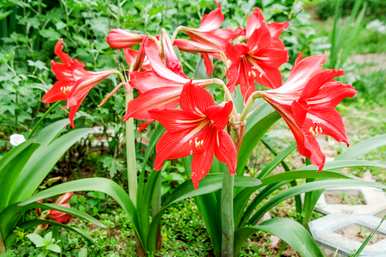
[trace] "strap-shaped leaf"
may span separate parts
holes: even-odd
[[[104,193],[110,196],[128,213],[130,217],[135,217],[135,209],[133,204],[128,195],[123,188],[113,181],[109,179],[103,178],[85,178],[64,183],[57,185],[41,191],[28,199],[18,204],[20,206],[25,206],[32,203],[59,195],[69,192],[90,191],[95,191]]]
[[[20,224],[20,227],[27,228],[33,227],[40,224],[50,224],[50,225],[62,227],[68,230],[75,232],[85,238],[88,242],[93,243],[94,241],[90,236],[83,231],[75,227],[68,225],[56,222],[51,220],[35,219]]]
[[[62,119],[55,122],[51,124],[39,131],[38,131],[36,135],[31,138],[34,141],[39,143],[43,145],[43,144],[47,145],[48,144],[56,137],[57,137],[60,132],[64,131],[64,130],[67,124],[68,126],[69,121],[66,117],[66,119]]]
[[[350,255],[350,257],[359,257],[365,248],[370,242],[377,232],[383,223],[386,217],[386,216],[384,216],[378,225],[367,238],[363,241],[361,245],[356,251],[354,254]]]
[[[380,183],[369,182],[357,179],[333,179],[331,180],[325,180],[313,182],[308,183],[287,189],[287,190],[276,195],[271,198],[260,207],[249,221],[248,224],[254,224],[268,211],[283,201],[288,199],[296,195],[317,190],[328,189],[343,187],[354,187],[359,186],[380,188],[381,189],[386,189],[386,185],[378,184]]]
[[[11,198],[11,203],[22,201],[29,198],[38,187],[47,175],[52,169],[68,149],[82,138],[86,137],[93,130],[89,129],[77,129],[69,132],[51,142],[49,145],[43,145],[36,150],[28,162],[25,166],[16,183]]]
[[[237,175],[242,175],[244,171],[244,167],[246,166],[250,156],[253,150],[257,144],[260,140],[260,139],[266,132],[280,117],[279,113],[272,111],[265,116],[261,118],[245,133],[242,144],[241,144],[238,156],[237,171]]]
[[[31,156],[37,148],[39,144],[26,144],[27,146],[13,158],[11,160],[3,169],[5,171],[0,174],[0,187],[1,191],[0,196],[0,211],[7,207],[12,190],[15,183],[24,166],[28,161]]]
[[[104,193],[108,195],[114,199],[128,215],[134,225],[135,232],[138,236],[141,245],[143,245],[141,239],[138,229],[139,227],[137,210],[127,194],[123,188],[113,181],[109,179],[103,178],[87,178],[85,179],[81,179],[68,182],[57,185],[42,191],[41,191],[32,197],[20,203],[19,206],[23,206],[28,205],[37,201],[49,198],[68,192],[91,191],[95,191]]]
[[[323,257],[323,254],[315,241],[312,237],[310,233],[300,224],[292,219],[286,218],[275,218],[266,221],[258,225],[252,226],[244,227],[240,229],[236,232],[236,236],[235,249],[239,252],[243,243],[252,234],[259,231],[263,231],[274,235],[278,237],[284,241],[294,249],[300,256],[305,257]]]
[[[221,225],[220,206],[220,202],[217,200],[215,192],[210,194],[208,194],[196,197],[195,200],[196,205],[203,220],[213,246],[213,251],[215,256],[220,256],[222,235],[221,232]]]
[[[386,145],[386,134],[382,134],[384,135],[379,135],[360,142],[352,146],[345,151],[336,158],[338,160],[342,160],[355,159],[359,157],[361,157],[370,152],[378,148]]]
[[[343,168],[368,167],[371,167],[386,168],[386,162],[382,161],[374,160],[376,161],[358,160],[349,160],[345,159],[347,160],[337,160],[331,161],[326,163],[323,169],[324,170],[337,170]],[[303,170],[313,170],[315,171],[319,169],[315,166],[313,165],[309,165],[300,169]]]
[[[30,205],[29,204],[28,208],[39,208],[49,210],[55,210],[70,214],[70,215],[83,219],[100,227],[105,228],[107,227],[102,223],[96,219],[86,213],[73,208],[71,208],[60,206],[56,204],[46,203],[34,203]]]
[[[4,169],[9,163],[23,151],[31,145],[33,143],[29,140],[27,140],[27,141],[13,148],[4,155],[0,160],[0,179],[1,181],[2,174],[5,172]]]
[[[165,208],[171,204],[176,203],[188,198],[203,195],[220,190],[222,187],[222,183],[223,177],[221,173],[216,175],[209,175],[202,180],[198,189],[194,189],[193,185],[192,185],[191,181],[186,181],[171,192],[164,195],[162,203],[163,203],[163,208]],[[241,177],[235,176],[235,182],[234,186],[242,188],[247,187],[254,187],[258,186],[261,182],[257,179],[252,177]]]
[[[291,145],[278,154],[272,161],[265,166],[263,168],[259,173],[258,176],[258,178],[263,178],[271,173],[285,158],[293,152],[296,148],[295,144],[291,144]]]

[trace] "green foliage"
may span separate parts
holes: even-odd
[[[353,84],[358,91],[359,91],[358,102],[363,105],[369,105],[367,104],[386,106],[386,96],[385,89],[386,75],[384,71],[378,71],[373,73],[360,76],[358,80],[356,80]]]
[[[68,121],[66,120],[61,120],[54,123],[42,130],[30,139],[11,150],[0,159],[0,185],[2,189],[2,193],[0,197],[0,232],[2,240],[7,244],[11,244],[11,235],[13,230],[16,225],[20,224],[25,212],[29,209],[37,208],[50,209],[55,209],[71,213],[73,215],[84,218],[92,222],[97,221],[84,213],[69,208],[65,208],[51,204],[37,204],[30,202],[32,204],[20,207],[19,203],[28,199],[32,196],[35,191],[62,156],[73,144],[90,133],[89,129],[77,129],[67,133],[60,135]]]
[[[319,18],[324,20],[332,16],[333,16],[336,2],[336,0],[317,0],[315,6],[316,12]],[[374,18],[378,18],[383,16],[386,5],[385,1],[381,0],[367,0],[368,8],[366,12],[366,16],[370,16]],[[344,1],[343,2],[343,15],[350,15],[351,12],[355,5],[356,0],[346,0]]]
[[[52,237],[52,232],[49,232],[43,237],[36,233],[28,234],[27,237],[36,247],[41,249],[41,253],[38,256],[40,257],[51,256],[50,252],[51,253],[61,254],[61,250],[60,245],[56,244],[56,240]]]
[[[83,246],[84,242],[75,236],[61,236],[59,242],[51,238],[46,245],[42,243],[43,238],[33,235],[29,236],[37,247],[44,248],[43,254],[52,251],[48,246],[57,243],[68,256],[83,256],[89,252],[91,256],[103,256],[107,253],[114,255],[111,245],[118,245],[118,255],[135,256],[133,242],[137,240],[141,249],[149,254],[157,253],[160,231],[165,247],[159,252],[163,256],[207,256],[208,249],[218,256],[221,248],[221,205],[222,175],[214,172],[221,172],[221,166],[215,164],[210,175],[202,181],[198,190],[194,190],[190,181],[183,182],[187,177],[189,158],[168,163],[168,172],[156,173],[151,169],[155,143],[163,131],[162,127],[149,127],[151,133],[137,136],[137,155],[140,162],[137,200],[132,202],[122,187],[113,181],[101,178],[92,178],[73,181],[42,190],[31,198],[49,172],[67,149],[80,138],[87,134],[88,130],[77,130],[58,136],[67,121],[62,121],[34,136],[24,144],[12,150],[0,160],[0,187],[2,191],[0,198],[0,245],[2,239],[23,240],[23,236],[17,237],[18,230],[11,232],[17,224],[23,230],[48,221],[19,219],[33,208],[54,209],[65,211],[94,224],[103,225],[84,211],[102,219],[109,230],[96,232],[91,229],[89,236],[73,226],[63,226],[97,242],[98,246]],[[122,1],[74,1],[51,1],[39,0],[29,1],[5,0],[0,3],[0,96],[3,100],[0,104],[0,129],[2,138],[15,131],[30,132],[33,136],[36,129],[66,114],[58,104],[50,109],[40,103],[41,96],[54,80],[49,68],[49,60],[53,58],[53,45],[58,38],[65,38],[67,52],[85,62],[90,70],[117,66],[117,62],[122,63],[122,56],[109,49],[104,39],[111,28],[119,27],[132,30],[140,30],[152,34],[158,33],[160,25],[170,32],[178,25],[197,26],[202,15],[215,6],[211,0],[179,1],[156,0],[149,2],[136,0]],[[286,160],[295,147],[289,143],[283,151],[276,151],[264,141],[264,135],[279,120],[279,115],[266,105],[259,103],[260,108],[248,118],[245,140],[241,146],[237,174],[249,173],[247,165],[257,145],[262,142],[272,154],[272,160],[257,171],[257,178],[239,176],[235,178],[234,210],[236,243],[235,247],[243,256],[243,248],[248,237],[257,231],[264,231],[278,236],[285,241],[302,256],[321,256],[320,250],[308,233],[300,224],[288,219],[275,219],[256,225],[263,215],[293,197],[297,204],[296,218],[306,227],[322,189],[343,185],[364,185],[360,181],[349,179],[337,171],[344,168],[363,167],[385,168],[385,163],[377,161],[360,161],[354,159],[384,144],[370,140],[339,155],[338,160],[328,163],[325,171],[321,174],[314,172],[317,168],[308,166],[292,171]],[[291,60],[300,52],[306,55],[324,52],[329,46],[326,38],[318,36],[314,26],[298,1],[289,0],[271,1],[249,1],[234,0],[222,2],[227,24],[235,27],[245,23],[245,16],[256,6],[261,7],[269,20],[281,21],[290,19],[292,25],[282,37],[290,52]],[[97,153],[94,159],[112,177],[119,179],[124,174],[125,166],[122,160],[122,139],[118,138],[124,129],[120,118],[124,111],[125,99],[123,95],[118,94],[102,108],[95,108],[106,92],[110,91],[115,81],[107,81],[91,92],[82,109],[92,111],[83,122],[88,125],[101,124],[105,127],[113,127],[114,135],[108,142],[108,154],[102,157]],[[341,29],[340,16],[337,11],[331,43],[330,66],[340,67],[357,47],[353,47],[353,40],[358,36],[364,11],[360,14],[358,6],[351,12],[352,1],[343,1],[343,14],[352,13],[347,26]],[[354,84],[370,100],[383,105],[382,88],[385,73],[380,72],[359,78]],[[78,195],[70,202],[78,209],[70,209],[48,204],[37,204],[36,200],[52,197],[68,191],[92,191]],[[182,53],[189,57],[185,64],[188,73],[198,75],[196,71],[197,57]],[[109,206],[108,216],[104,216],[106,195],[110,195],[125,212],[116,212],[117,205]],[[17,252],[14,256],[22,256],[30,251],[37,254],[30,242],[23,241],[24,253]],[[368,51],[380,48],[379,44],[370,46],[369,42],[359,39],[360,47]],[[383,2],[371,0],[366,11],[382,9]],[[373,32],[369,40],[377,39],[381,43],[383,37]],[[31,131],[31,124],[35,118],[42,118]],[[196,207],[181,201],[191,203],[190,197],[195,197]],[[304,204],[299,201],[301,193],[306,193]],[[88,225],[73,224],[84,230],[89,229]],[[323,13],[333,14],[336,7],[332,4],[332,9]],[[147,145],[140,143],[143,138],[151,140]],[[281,229],[284,225],[291,228],[291,232]],[[276,174],[280,166],[286,171]],[[186,212],[181,220],[180,211]],[[336,1],[323,1],[328,5]],[[196,215],[199,210],[202,220]],[[51,222],[54,227],[62,226]],[[365,185],[383,187],[376,184]]]
[[[328,65],[331,68],[337,68],[341,67],[347,60],[355,46],[357,42],[356,40],[361,29],[362,23],[367,6],[363,0],[356,0],[352,11],[350,16],[347,21],[343,24],[341,24],[342,10],[342,0],[336,1],[334,19],[333,26],[330,38],[330,49]]]
[[[344,186],[366,186],[372,186],[385,189],[385,185],[366,182],[356,179],[350,179],[346,176],[338,172],[333,172],[341,169],[351,167],[374,166],[381,168],[386,168],[386,163],[379,161],[364,161],[356,159],[377,148],[384,146],[384,140],[369,139],[343,154],[339,160],[328,162],[323,173],[316,173],[317,168],[313,166],[307,166],[295,171],[288,171],[274,175],[269,175],[274,169],[283,163],[291,148],[287,149],[267,166],[262,168],[257,175],[262,181],[255,186],[237,189],[234,199],[235,237],[235,255],[238,256],[245,242],[251,234],[260,228],[253,226],[260,221],[264,215],[286,200],[305,193],[305,200],[301,208],[297,208],[298,215],[306,228],[311,217],[313,210],[322,190]],[[197,198],[197,206],[204,220],[214,248],[214,255],[219,257],[221,246],[221,222],[217,214],[221,212],[219,193],[212,192]],[[289,234],[287,230],[278,230],[275,224],[273,228],[260,229],[278,236],[285,241],[302,256],[323,256],[317,245],[301,225],[292,221],[282,221],[292,223],[287,226],[294,226]],[[254,123],[246,127],[254,128],[248,131],[255,134],[256,144],[252,144],[253,138],[246,142],[252,147],[247,151],[240,151],[239,160],[246,160],[250,158],[253,149],[261,137],[260,133],[264,134],[267,129],[264,121],[271,113],[265,112],[258,114],[259,118],[251,116],[250,120]],[[297,231],[294,235],[305,238],[302,245],[298,245],[299,238],[288,237],[293,231]],[[300,180],[307,182],[302,184],[292,183]],[[371,142],[375,140],[380,142],[375,145]],[[273,224],[277,220],[272,220]]]

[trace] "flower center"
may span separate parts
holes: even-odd
[[[318,136],[318,135],[322,134],[323,130],[323,128],[317,124],[315,124],[309,128],[309,132],[314,136]]]

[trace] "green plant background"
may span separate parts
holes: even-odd
[[[113,67],[122,62],[122,56],[118,57],[108,46],[104,39],[111,28],[122,28],[156,34],[162,26],[170,33],[179,25],[197,26],[202,15],[215,7],[214,1],[194,0],[190,1],[154,0],[150,1],[64,0],[60,1],[38,0],[2,0],[0,4],[0,147],[2,153],[11,147],[7,141],[12,133],[27,134],[39,118],[44,117],[41,127],[68,115],[59,106],[44,116],[49,106],[41,104],[41,97],[55,79],[50,69],[50,60],[54,58],[53,47],[58,38],[65,39],[66,50],[87,64],[87,68],[95,70]],[[78,126],[103,126],[101,135],[110,138],[101,150],[83,153],[81,143],[70,151],[57,166],[51,176],[60,176],[62,180],[98,175],[112,177],[124,184],[126,180],[124,169],[124,154],[121,149],[123,128],[121,118],[124,112],[124,95],[117,94],[103,108],[96,108],[104,95],[112,89],[114,81],[106,81],[91,92],[80,111]],[[283,35],[283,39],[290,52],[291,62],[300,51],[305,55],[328,52],[334,17],[334,0],[302,1],[287,0],[261,1],[228,0],[221,2],[226,19],[225,25],[236,26],[244,24],[246,15],[255,7],[262,7],[267,19],[277,21],[290,20],[290,28]],[[108,230],[92,227],[84,221],[76,219],[71,222],[89,231],[97,243],[93,245],[87,245],[82,238],[72,232],[53,229],[53,235],[65,256],[96,256],[134,256],[133,233],[124,213],[113,201],[98,193],[79,194],[71,200],[71,205],[92,215],[108,226]],[[355,143],[360,140],[386,131],[385,113],[386,89],[386,74],[383,66],[369,62],[354,62],[349,59],[340,65],[346,70],[346,80],[354,85],[358,91],[357,97],[342,104],[339,108],[345,118],[351,141]],[[164,216],[162,233],[164,244],[159,256],[208,256],[211,251],[211,245],[202,220],[193,201],[189,200],[172,207]],[[371,0],[367,2],[366,14],[355,44],[349,45],[351,54],[363,59],[367,53],[386,61],[386,34],[367,29],[365,25],[377,18],[386,24],[386,11],[385,0]],[[296,256],[286,245],[273,246],[271,238],[263,233],[257,233],[243,251],[241,256]],[[162,191],[166,192],[180,184],[187,178],[184,161],[172,162],[169,173],[162,173],[163,179]],[[17,229],[17,247],[9,252],[10,256],[38,256],[40,252],[26,236],[30,232]],[[263,163],[273,159],[263,146],[259,146],[248,170],[251,174],[261,168]],[[291,140],[280,135],[285,126],[280,121],[275,127],[278,133],[269,133],[266,139],[279,149],[284,149]],[[288,200],[274,210],[273,216],[295,216],[293,201]],[[195,75],[196,56],[184,54],[185,68],[190,75]],[[343,17],[337,22],[344,27],[355,1],[343,1]],[[368,169],[376,180],[385,183],[386,177],[384,170]],[[385,148],[366,157],[385,160]],[[296,164],[302,161],[296,155],[290,155],[291,162]],[[138,141],[139,157],[146,147]],[[351,171],[360,177],[365,169]],[[337,153],[343,150],[339,147],[331,149]],[[283,67],[284,75],[291,66]],[[71,158],[81,153],[84,158]],[[145,170],[152,169],[140,163]],[[29,216],[36,215],[30,211]]]

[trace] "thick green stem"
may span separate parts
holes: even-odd
[[[128,183],[129,195],[134,205],[136,205],[137,183],[137,171],[136,162],[135,139],[135,127],[134,122],[132,118],[127,120],[126,125],[126,151],[127,169]],[[133,99],[133,94],[132,90],[126,91],[126,103]]]
[[[233,203],[234,177],[226,170],[223,175],[223,185],[221,199],[221,225],[222,229],[221,256],[224,257],[234,257],[234,224]]]
[[[161,176],[159,176],[156,181],[155,186],[154,193],[152,201],[152,217],[154,217],[160,212],[161,208]],[[161,228],[161,224],[158,224],[157,232],[156,249],[159,250],[161,249],[162,241]]]

